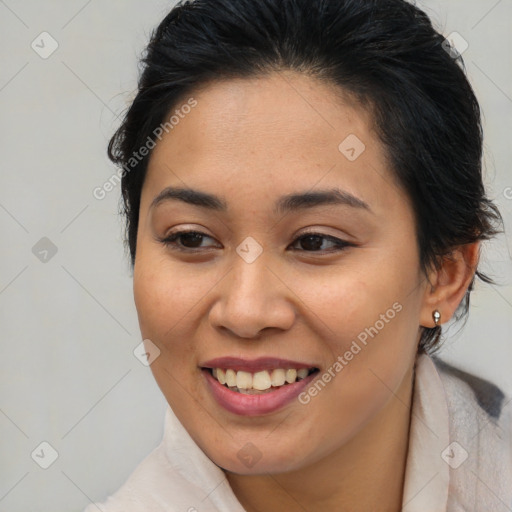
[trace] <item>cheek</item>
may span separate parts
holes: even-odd
[[[193,336],[188,330],[193,307],[198,301],[198,289],[191,280],[186,278],[178,272],[169,272],[168,265],[159,263],[155,258],[151,260],[145,255],[137,260],[134,270],[133,285],[134,297],[142,338],[151,340],[160,350],[160,354],[153,362],[150,368],[158,385],[169,403],[178,408],[187,407],[187,402],[184,398],[190,393],[194,394],[197,383],[191,377],[195,372]],[[188,393],[182,392],[185,387]]]
[[[333,362],[341,355],[343,370],[335,373],[344,377],[335,380],[334,388],[343,381],[366,383],[368,389],[360,389],[361,394],[372,395],[372,385],[380,386],[377,375],[392,388],[398,383],[415,352],[418,332],[418,317],[421,304],[421,287],[417,277],[417,271],[412,259],[407,260],[407,266],[403,261],[392,258],[377,265],[366,262],[362,258],[351,268],[344,268],[321,280],[312,276],[309,283],[298,275],[296,282],[304,292],[303,301],[311,308],[309,313],[305,312],[305,318],[316,319],[312,329],[322,338],[331,355]]]
[[[375,272],[368,266],[363,272],[360,268],[334,268],[333,272],[313,274],[308,279],[298,274],[293,280],[295,289],[300,290],[300,297],[306,306],[305,318],[318,318],[316,329],[320,328],[319,334],[324,333],[325,339],[336,338],[343,344],[346,340],[355,338],[367,327],[373,324],[393,306],[400,294],[397,284],[392,282],[388,276]],[[311,312],[316,313],[312,317]]]
[[[201,285],[201,280],[197,274],[192,275],[179,269],[172,269],[169,265],[154,263],[141,258],[136,264],[134,271],[134,298],[142,334],[147,337],[154,337],[162,342],[170,337],[174,337],[173,333],[184,327],[187,316],[193,314],[193,309],[205,295],[207,287]]]

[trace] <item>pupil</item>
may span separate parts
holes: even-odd
[[[185,241],[184,245],[188,247],[196,247],[200,246],[202,239],[202,235],[201,235],[197,233],[189,233],[181,235],[182,239]],[[192,245],[191,246],[185,242],[188,240],[189,242],[192,241]]]
[[[322,242],[322,238],[317,235],[307,235],[302,239],[301,246],[305,249],[313,250],[321,248]]]

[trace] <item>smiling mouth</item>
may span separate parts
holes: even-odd
[[[203,368],[207,371],[222,385],[231,390],[242,394],[253,395],[269,393],[277,390],[304,379],[310,375],[319,371],[317,368],[284,369],[278,368],[270,370],[264,370],[253,373],[245,371],[237,371],[233,369],[213,368]]]

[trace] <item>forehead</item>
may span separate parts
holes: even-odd
[[[340,142],[348,135],[350,130],[368,143],[373,142],[374,135],[371,129],[371,116],[339,88],[317,79],[291,72],[280,72],[257,78],[223,80],[205,85],[190,94],[198,104],[186,114],[175,120],[179,122],[164,136],[164,143],[154,151],[153,159],[157,159],[163,146],[170,148],[182,144],[186,138],[187,148],[196,150],[201,154],[208,149],[226,153],[231,151],[234,156],[240,156],[239,144],[243,144],[243,149],[266,150],[257,152],[259,158],[292,149],[298,157],[315,149],[337,149]],[[188,98],[184,98],[172,109],[179,111],[181,106],[188,102]]]
[[[399,193],[387,165],[386,154],[372,126],[371,115],[337,87],[300,74],[282,72],[259,78],[226,80],[208,84],[193,92],[173,108],[173,113],[192,98],[196,105],[181,115],[178,121],[156,146],[149,162],[145,188],[153,198],[165,187],[173,185],[210,191],[223,196],[235,194],[240,198],[252,197],[252,205],[258,196],[260,202],[299,189],[341,187],[368,202],[375,202],[377,193],[390,188],[395,194]]]

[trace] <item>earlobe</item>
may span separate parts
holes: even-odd
[[[433,328],[450,320],[461,302],[474,276],[478,263],[479,258],[480,242],[478,241],[473,243],[460,246],[441,259],[440,266],[429,274],[430,285],[426,287],[424,299],[420,317],[420,325],[426,327]]]

